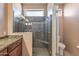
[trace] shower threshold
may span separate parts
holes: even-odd
[[[50,56],[48,51],[47,48],[33,48],[33,56]]]

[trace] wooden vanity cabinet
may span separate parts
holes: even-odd
[[[11,56],[22,56],[22,43],[21,39],[17,41],[9,46],[8,47],[8,55]]]
[[[22,38],[17,41],[8,46],[4,49],[0,51],[0,56],[22,56]]]
[[[21,45],[18,46],[13,50],[9,53],[9,56],[21,56],[22,54],[21,50],[22,52],[21,48]]]

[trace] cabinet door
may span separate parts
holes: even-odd
[[[9,53],[9,56],[21,56],[22,54],[22,45],[20,45],[16,47],[13,51]]]

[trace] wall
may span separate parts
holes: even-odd
[[[78,46],[79,46],[79,4],[75,3],[77,4],[74,3],[72,4],[65,4],[64,7],[64,44],[66,45],[66,49],[65,50],[71,55],[78,55],[79,57],[79,48],[75,47]]]
[[[23,4],[23,9],[46,9],[47,8],[47,4],[45,3],[46,4],[40,3],[25,3],[27,4]]]
[[[27,55],[25,56],[30,55],[31,57],[32,53],[32,32],[23,32],[19,33],[21,32],[17,33],[13,33],[13,14],[12,9],[13,11],[12,6],[12,4],[8,3],[10,4],[6,4],[7,8],[6,7],[7,13],[7,15],[6,15],[8,23],[8,35],[23,35],[23,45],[22,49],[23,47],[22,53],[23,51],[23,55]]]
[[[7,23],[5,15],[6,13],[5,7],[6,8],[5,4],[1,3],[0,4],[0,37],[2,37],[6,35],[7,33],[7,24],[6,26]],[[4,34],[4,32],[5,32],[5,33]]]
[[[27,3],[25,4],[21,4],[23,5],[23,9],[44,9],[45,11],[45,13],[43,14],[47,15],[47,4],[45,3]]]

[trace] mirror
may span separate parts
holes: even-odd
[[[32,23],[29,21],[29,19],[22,14],[22,10],[21,7],[18,9],[18,5],[18,4],[13,4],[13,32],[29,32],[31,28]],[[20,4],[19,5],[20,6],[22,6]]]

